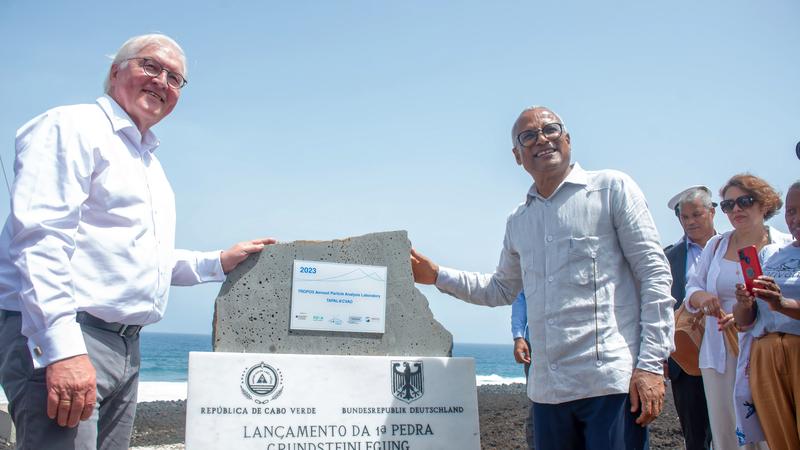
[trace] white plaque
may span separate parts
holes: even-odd
[[[341,356],[190,352],[186,429],[186,450],[227,449],[295,450],[300,449],[360,450],[480,449],[480,438],[473,358]]]
[[[385,333],[386,286],[387,268],[382,266],[357,265],[312,261],[295,260],[293,270],[290,329],[295,330],[316,330],[346,332]]]

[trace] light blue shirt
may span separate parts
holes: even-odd
[[[670,270],[654,223],[641,190],[631,178],[617,170],[585,171],[576,163],[566,178],[548,199],[540,196],[534,183],[526,200],[508,217],[503,247],[496,271],[490,274],[464,272],[440,266],[436,285],[441,291],[471,303],[493,306],[511,304],[524,287],[530,336],[532,368],[529,374],[528,395],[534,402],[553,404],[605,395],[627,393],[634,368],[662,374],[663,364],[673,349],[674,320]]]
[[[763,261],[762,270],[765,275],[773,277],[779,286],[784,297],[799,300],[800,296],[800,248],[790,244],[784,246],[776,245],[766,246],[763,250]],[[772,332],[779,332],[800,335],[800,322],[781,313],[771,310],[767,302],[757,298],[757,313],[754,325],[750,332],[756,338]]]
[[[694,242],[686,235],[686,244],[687,248],[686,257],[686,270],[687,280],[689,275],[699,260],[702,253],[703,249],[700,245]]]
[[[512,305],[511,322],[512,339],[523,338],[527,341],[529,338],[528,334],[527,315],[527,305],[524,292],[520,292],[517,298]]]

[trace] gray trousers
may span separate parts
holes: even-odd
[[[21,334],[21,316],[5,316],[0,323],[0,382],[9,401],[9,411],[16,428],[17,450],[24,450],[72,450],[117,450],[128,449],[135,414],[140,362],[139,337],[127,338],[111,332],[81,325],[89,357],[96,370],[97,394],[97,404],[91,417],[74,428],[62,427],[47,416],[47,398],[45,369],[34,369],[27,345],[27,338]]]

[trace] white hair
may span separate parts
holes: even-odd
[[[171,38],[163,34],[157,33],[135,36],[127,40],[120,48],[115,55],[111,56],[112,60],[111,66],[108,74],[104,82],[104,91],[106,94],[110,93],[110,80],[112,71],[114,66],[124,67],[128,59],[135,57],[144,48],[155,45],[162,47],[168,47],[175,50],[183,67],[183,76],[187,78],[188,70],[185,54],[183,50],[177,42]]]
[[[517,122],[522,115],[528,112],[541,109],[548,111],[556,117],[558,121],[562,126],[562,131],[564,135],[568,133],[566,125],[561,117],[555,112],[545,106],[537,105],[533,105],[522,110],[512,126],[511,135],[513,144],[516,149],[518,142],[517,143],[516,128]]]
[[[692,202],[696,200],[700,200],[703,206],[708,209],[714,209],[715,205],[712,201],[710,193],[706,188],[698,187],[689,190],[681,196],[677,204],[676,213],[679,213],[681,205]]]

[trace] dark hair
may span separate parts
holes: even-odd
[[[731,187],[737,187],[753,197],[759,204],[763,205],[766,209],[764,216],[765,221],[773,217],[777,212],[783,206],[783,202],[778,192],[764,180],[758,177],[748,173],[743,173],[732,176],[728,181],[720,190],[721,197],[724,197],[726,191]]]

